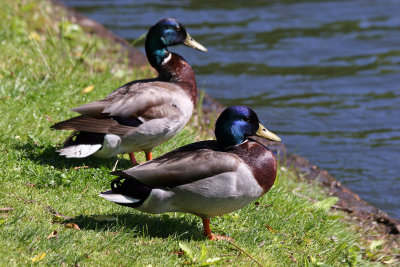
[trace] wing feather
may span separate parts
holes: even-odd
[[[50,127],[59,130],[69,130],[84,131],[88,132],[105,134],[110,133],[118,134],[123,135],[133,132],[135,128],[133,127],[121,125],[112,119],[98,119],[85,116],[78,116],[65,121],[59,122]]]
[[[166,82],[153,82],[128,84],[118,89],[102,100],[86,104],[72,109],[73,111],[89,117],[98,118],[117,116],[125,118],[140,117],[145,114],[146,118],[150,119],[166,117],[169,113],[174,113],[176,109],[170,104],[173,100],[176,93],[178,92],[182,93],[184,91],[177,85]]]
[[[172,151],[162,156],[130,169],[123,171],[118,171],[111,173],[113,174],[128,178],[133,178],[151,187],[172,187],[181,185],[208,178],[218,174],[236,171],[241,161],[237,155],[229,153],[218,151],[218,146],[216,141],[202,141],[185,146]]]
[[[97,133],[125,135],[136,131],[138,127],[122,125],[112,118],[119,117],[128,120],[139,119],[144,122],[155,119],[162,118],[176,119],[182,114],[173,104],[176,97],[181,97],[185,95],[182,89],[177,85],[169,83],[150,80],[148,83],[129,83],[119,88],[110,94],[103,100],[93,102],[71,109],[82,115],[53,125],[52,128],[58,129],[84,131]]]

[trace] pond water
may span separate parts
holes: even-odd
[[[139,0],[65,0],[65,3],[106,26],[118,35],[133,40],[146,33],[149,27],[163,17],[174,17],[183,23],[194,38],[209,49],[209,53],[198,52],[186,47],[174,47],[170,50],[182,55],[194,68],[199,88],[204,90],[225,105],[245,104],[256,110],[262,122],[282,137],[283,141],[290,151],[299,154],[329,172],[368,202],[382,209],[395,217],[400,218],[400,1],[396,0],[301,1],[289,0],[218,1],[204,0],[143,1]],[[143,51],[143,41],[137,46]]]

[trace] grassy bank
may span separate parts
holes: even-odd
[[[364,265],[368,263],[362,257],[367,252],[374,254],[380,244],[372,244],[362,253],[357,245],[357,236],[339,221],[343,215],[326,211],[335,203],[335,198],[329,198],[316,186],[303,182],[292,172],[283,167],[279,168],[278,180],[272,190],[258,201],[239,211],[211,220],[214,233],[227,235],[235,239],[235,243],[207,241],[203,236],[200,220],[196,216],[174,213],[152,216],[109,203],[96,195],[109,187],[109,181],[113,178],[109,173],[118,159],[103,160],[89,159],[65,159],[57,156],[54,150],[67,136],[68,132],[51,131],[49,127],[55,122],[74,116],[69,108],[101,98],[119,86],[131,80],[147,77],[153,73],[147,69],[129,69],[128,64],[117,45],[87,34],[78,26],[65,19],[63,11],[53,7],[48,2],[36,0],[11,2],[0,0],[0,65],[0,151],[1,181],[0,196],[0,264],[24,265],[33,263],[78,265],[147,265],[160,266],[180,264],[208,265],[213,264],[243,266],[256,265],[256,261],[264,265]],[[155,156],[198,139],[200,129],[193,120],[180,135],[155,150]],[[131,167],[127,158],[120,156],[117,167],[121,169]],[[321,200],[316,203],[311,203],[299,195],[306,196]],[[142,154],[137,160],[144,161]]]

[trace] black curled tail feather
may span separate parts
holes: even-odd
[[[121,176],[112,181],[111,184],[111,189],[114,194],[119,194],[131,197],[137,199],[141,200],[140,201],[135,203],[129,204],[120,204],[126,206],[135,207],[139,206],[147,199],[150,194],[152,190],[152,188],[134,179]]]
[[[64,147],[72,146],[75,145],[79,145],[83,144],[88,145],[103,144],[104,140],[104,134],[87,132],[83,131],[77,132],[79,131],[74,131],[72,135],[68,137],[66,141],[64,143]]]

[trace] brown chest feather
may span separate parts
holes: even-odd
[[[255,178],[260,186],[263,188],[264,194],[271,188],[275,181],[277,172],[277,163],[275,157],[272,152],[263,145],[254,141],[250,140],[238,146],[230,152],[237,154],[251,169]]]
[[[164,74],[170,76],[170,82],[175,83],[182,87],[185,92],[190,96],[193,103],[195,106],[197,99],[197,89],[195,77],[194,73],[190,65],[180,56],[174,53],[171,53],[171,59],[167,63],[163,65],[161,71],[159,71],[160,76]]]

